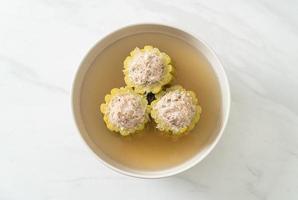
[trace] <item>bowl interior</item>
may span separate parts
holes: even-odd
[[[158,176],[185,168],[202,159],[210,150],[221,133],[227,113],[227,101],[224,96],[224,88],[227,87],[221,79],[225,77],[218,61],[205,45],[188,34],[179,30],[165,26],[153,25],[140,25],[122,29],[113,33],[99,42],[89,53],[81,65],[75,81],[73,98],[75,119],[84,139],[94,152],[109,166],[119,171],[136,176]],[[196,93],[203,111],[199,123],[191,133],[177,140],[161,136],[155,128],[152,121],[143,132],[131,137],[122,137],[109,131],[104,124],[99,108],[101,103],[104,102],[104,96],[109,93],[112,88],[125,86],[123,78],[123,61],[135,47],[141,47],[145,45],[152,45],[167,53],[172,59],[175,70],[175,78],[174,82]]]

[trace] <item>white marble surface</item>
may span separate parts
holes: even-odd
[[[106,199],[160,199],[242,200],[298,200],[298,194],[298,17],[298,2],[293,0],[217,1],[213,0],[197,1],[183,0],[143,1],[131,0],[127,1],[73,0],[0,0],[0,182],[0,200],[28,199],[33,200],[50,199],[55,200]],[[72,81],[78,64],[91,46],[104,35],[122,26],[139,22],[160,22],[178,26],[199,36],[210,44],[222,60],[230,81],[232,94],[232,109],[228,126],[222,139],[216,148],[204,161],[185,173],[170,178],[155,180],[136,179],[120,175],[101,165],[89,151],[78,135],[71,117],[70,96]]]

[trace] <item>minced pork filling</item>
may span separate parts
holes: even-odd
[[[139,85],[150,85],[157,82],[162,79],[162,78],[164,71],[164,64],[163,64],[161,56],[160,56],[153,52],[143,52],[139,51],[133,58],[129,66],[129,76],[132,81],[136,84]]]
[[[182,128],[189,126],[191,123],[196,111],[196,106],[193,104],[191,95],[185,91],[173,91],[166,94],[156,103],[155,108],[157,110],[158,116],[173,132],[177,132]]]
[[[133,128],[144,121],[145,117],[145,113],[146,107],[142,105],[141,98],[138,96],[131,94],[123,94],[121,95],[115,96],[111,101],[108,106],[108,115],[110,122],[121,129],[126,128]]]

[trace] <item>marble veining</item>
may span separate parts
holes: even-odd
[[[0,3],[0,120],[0,200],[28,199],[32,200],[49,199],[61,200],[70,199],[161,199],[244,200],[298,200],[298,78],[298,55],[298,1],[264,0],[240,1],[226,0],[182,0],[144,1],[130,0],[124,1],[40,0],[14,0],[6,1]],[[115,173],[98,162],[90,152],[79,136],[72,119],[70,100],[71,87],[74,75],[81,60],[94,43],[110,32],[120,27],[141,22],[163,23],[180,27],[206,41],[218,55],[224,66],[230,82],[232,95],[232,107],[229,123],[222,139],[211,154],[195,167],[179,175],[165,179],[149,180],[131,178]]]

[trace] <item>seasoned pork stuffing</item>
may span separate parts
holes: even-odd
[[[115,97],[111,101],[108,106],[108,116],[111,123],[121,129],[128,128],[133,128],[137,126],[138,124],[143,123],[145,119],[145,115],[146,107],[142,105],[140,97],[132,94],[123,94]]]
[[[163,96],[157,103],[154,108],[158,111],[158,116],[170,127],[173,132],[177,132],[182,128],[186,127],[191,124],[193,118],[196,112],[196,106],[193,104],[191,95],[185,91],[172,91]]]
[[[160,56],[153,52],[142,52],[138,49],[137,48],[137,53],[134,57],[129,66],[129,76],[134,83],[138,85],[150,85],[157,82],[162,79],[162,78],[164,71],[164,65]]]

